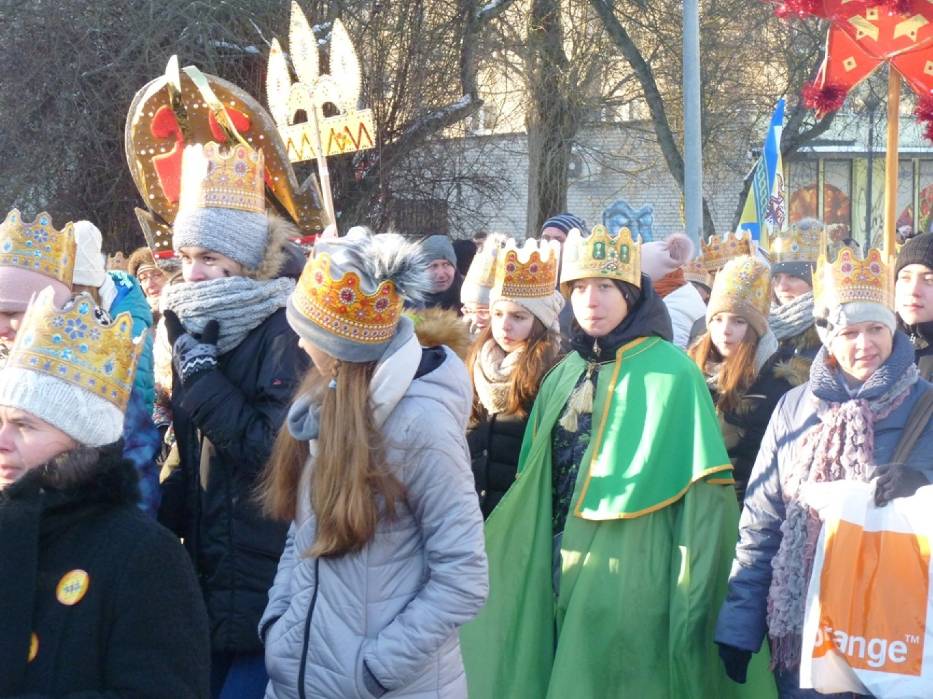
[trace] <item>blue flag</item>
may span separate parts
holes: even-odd
[[[753,239],[760,242],[767,240],[768,234],[785,228],[787,219],[784,189],[783,167],[780,146],[785,106],[783,97],[776,105],[764,143],[762,155],[756,163],[751,173],[751,184],[739,224],[739,229],[749,231]]]

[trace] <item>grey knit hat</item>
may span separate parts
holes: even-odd
[[[286,306],[287,320],[298,335],[338,360],[357,363],[379,361],[398,330],[404,300],[419,302],[431,290],[431,284],[427,269],[428,264],[420,246],[394,234],[373,235],[366,228],[352,228],[344,238],[318,241]]]
[[[449,261],[452,265],[456,267],[457,261],[456,254],[451,241],[447,236],[438,234],[425,238],[421,243],[421,247],[425,258],[428,264],[436,260],[443,259]]]

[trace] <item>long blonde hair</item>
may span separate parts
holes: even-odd
[[[361,550],[374,536],[383,506],[386,517],[394,517],[398,500],[404,497],[404,488],[387,467],[383,436],[375,424],[370,403],[369,389],[376,363],[354,363],[338,362],[334,371],[335,388],[327,387],[331,377],[324,377],[315,369],[310,370],[298,391],[298,396],[307,395],[320,402],[319,433],[316,456],[311,474],[310,503],[317,520],[315,540],[307,555],[318,557],[336,556]],[[275,519],[289,522],[295,518],[301,478],[308,458],[307,446],[283,428],[279,433],[260,486],[259,494],[266,514]]]

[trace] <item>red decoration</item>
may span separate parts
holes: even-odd
[[[822,87],[815,83],[809,83],[802,89],[802,95],[804,103],[808,108],[813,109],[819,115],[838,110],[844,103],[847,95],[847,91],[846,87],[839,85],[824,84]]]

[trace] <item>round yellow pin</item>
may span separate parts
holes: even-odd
[[[34,661],[38,654],[39,648],[39,641],[37,635],[33,632],[30,637],[30,642],[27,661],[31,663]]]
[[[72,606],[78,604],[86,594],[89,587],[89,576],[86,571],[79,569],[75,569],[65,574],[58,583],[56,590],[56,597],[59,602],[66,606]]]

